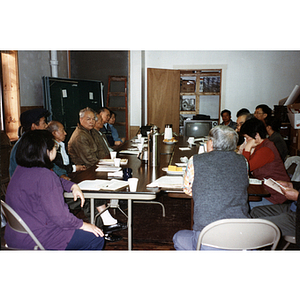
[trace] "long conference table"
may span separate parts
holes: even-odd
[[[139,159],[136,154],[121,154],[120,151],[135,147],[132,141],[128,141],[115,150],[118,152],[117,157],[128,159],[128,164],[120,166],[123,168],[132,168],[132,177],[139,178],[136,192],[130,192],[128,187],[121,190],[113,191],[94,191],[84,190],[83,193],[86,200],[90,200],[90,212],[91,210],[90,222],[94,224],[94,199],[122,200],[126,200],[128,204],[128,250],[132,250],[133,244],[133,224],[132,207],[134,201],[138,202],[157,203],[155,200],[160,193],[166,193],[170,197],[182,198],[190,200],[192,204],[191,211],[193,215],[193,198],[187,195],[181,190],[164,190],[157,188],[150,188],[146,186],[162,176],[167,175],[162,169],[179,162],[181,157],[185,156],[189,158],[193,155],[198,153],[199,143],[189,148],[185,137],[178,137],[178,142],[173,144],[165,144],[161,135],[159,140],[160,164],[154,167]],[[107,172],[96,172],[97,165],[95,165],[82,172],[76,172],[71,175],[71,180],[77,184],[85,180],[107,179]],[[267,197],[270,195],[266,190],[263,185],[249,185],[248,191],[249,201],[259,201],[263,197]],[[73,198],[73,193],[64,193],[64,198]],[[179,148],[188,148],[188,150],[181,151]]]

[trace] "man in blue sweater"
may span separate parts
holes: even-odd
[[[41,130],[46,129],[47,125],[47,123],[46,119],[50,114],[48,111],[43,108],[36,108],[34,109],[28,110],[22,113],[20,117],[21,126],[20,128],[22,133],[32,130]],[[9,171],[10,176],[11,178],[17,166],[16,159],[16,152],[21,136],[12,149],[10,157],[10,160]]]

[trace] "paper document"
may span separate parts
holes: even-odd
[[[112,159],[100,159],[100,162],[99,160],[98,165],[114,165],[114,160]],[[128,163],[128,159],[122,158],[120,164],[123,165],[124,165]]]
[[[118,171],[116,172],[108,172],[107,175],[109,177],[119,177],[117,178],[121,177],[119,178],[123,177],[123,172],[122,171]]]
[[[192,149],[188,147],[187,147],[179,147],[179,150],[183,151],[187,151]]]
[[[149,187],[157,187],[162,188],[179,189],[183,189],[183,177],[181,176],[163,176],[159,178],[146,186]]]
[[[121,167],[110,166],[106,165],[100,165],[100,167],[99,165],[95,171],[98,172],[116,172],[122,169],[121,168]]]
[[[284,190],[286,188],[284,187],[271,178],[267,179],[264,179],[264,184],[269,187],[282,194],[283,194],[282,189],[281,191],[281,186]]]
[[[122,150],[118,152],[120,153],[118,154],[129,154],[138,155],[139,154],[139,150]]]
[[[78,186],[79,186],[81,190],[97,191],[102,190],[108,190],[115,191],[123,188],[129,185],[128,184],[128,183],[129,182],[120,180],[113,179],[111,180],[86,180],[79,183]]]
[[[261,185],[262,184],[262,180],[261,180],[254,178],[249,178],[249,184],[257,185]]]

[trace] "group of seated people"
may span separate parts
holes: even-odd
[[[249,109],[241,109],[237,114],[236,122],[231,121],[231,114],[229,110],[222,111],[223,123],[210,130],[207,145],[207,153],[198,154],[190,157],[184,176],[184,192],[193,197],[194,205],[194,221],[193,230],[181,230],[174,235],[173,239],[175,250],[195,250],[200,232],[207,225],[217,220],[229,218],[263,218],[271,221],[279,227],[282,236],[296,236],[296,214],[299,195],[300,182],[292,183],[284,165],[284,161],[288,153],[287,147],[279,132],[279,122],[271,115],[272,111],[267,105],[262,104],[256,107],[254,114],[250,114]],[[269,187],[265,186],[271,196],[258,201],[248,201],[247,189],[249,184],[248,176],[261,180],[272,178],[285,188],[281,188],[282,194]],[[216,250],[212,247],[202,246],[200,250]]]
[[[68,250],[83,249],[103,250],[104,240],[115,241],[119,238],[111,233],[127,227],[113,218],[106,208],[107,200],[96,200],[96,209],[101,215],[102,224],[97,226],[83,222],[70,213],[69,208],[75,203],[83,208],[85,200],[78,186],[70,180],[70,173],[85,170],[94,165],[102,158],[107,157],[114,146],[124,141],[114,139],[114,127],[104,127],[109,121],[110,110],[102,108],[96,112],[89,108],[79,111],[79,122],[66,147],[64,143],[66,133],[63,125],[57,121],[51,121],[47,127],[46,120],[48,112],[42,108],[24,112],[20,118],[24,133],[15,145],[11,154],[10,171],[11,179],[7,189],[6,202],[16,210],[37,236],[46,249]],[[266,105],[258,105],[253,116],[246,108],[238,111],[236,123],[232,121],[230,111],[222,111],[223,123],[213,128],[209,133],[206,153],[194,155],[189,160],[184,176],[184,192],[194,198],[194,221],[193,230],[181,230],[174,235],[173,239],[175,250],[195,250],[200,232],[207,225],[217,220],[228,218],[262,218],[270,220],[278,226],[282,235],[296,235],[296,213],[300,186],[291,182],[283,163],[287,153],[280,151],[275,142],[279,137],[271,138],[279,130]],[[249,175],[261,180],[272,177],[284,187],[281,194],[266,186],[271,196],[256,202],[248,200],[247,190],[249,183]],[[8,228],[5,232],[5,239],[9,246],[26,249],[32,249],[35,243],[29,238]],[[74,193],[74,202],[67,204],[63,196],[64,191]],[[202,250],[213,250],[215,249],[203,246]]]
[[[15,211],[19,213],[46,249],[65,250],[101,250],[104,246],[104,241],[118,241],[122,238],[112,233],[116,231],[126,229],[127,225],[113,218],[107,209],[107,200],[95,200],[96,212],[100,212],[100,224],[96,226],[82,221],[69,212],[69,208],[82,207],[86,204],[84,197],[79,187],[71,181],[70,176],[72,172],[83,171],[94,165],[102,158],[108,157],[114,146],[124,142],[120,139],[110,144],[106,135],[100,131],[109,120],[111,112],[108,108],[104,107],[97,112],[88,107],[79,111],[79,122],[70,139],[67,148],[64,142],[66,134],[63,124],[54,120],[47,125],[46,119],[49,115],[48,111],[42,108],[28,110],[21,114],[20,119],[23,133],[11,151],[9,171],[11,179],[8,186],[5,200]],[[33,249],[34,243],[29,236],[13,231],[8,225],[5,234],[5,239],[10,248]],[[73,193],[74,201],[68,202],[63,196],[64,191]],[[111,137],[113,131],[116,138],[115,127],[109,127],[110,131],[106,134]]]

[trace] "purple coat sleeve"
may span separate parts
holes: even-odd
[[[49,176],[49,180],[47,180],[47,184],[44,184],[40,186],[43,201],[42,202],[42,206],[49,220],[49,223],[54,223],[63,229],[69,229],[73,228],[78,229],[83,225],[83,221],[79,219],[69,212],[68,205],[65,203],[63,195],[64,189],[69,193],[71,187],[74,183],[67,180],[61,180],[53,172],[53,176]]]
[[[63,178],[59,177],[60,180],[63,188],[65,192],[71,192],[71,188],[75,183],[71,181],[67,180]]]

